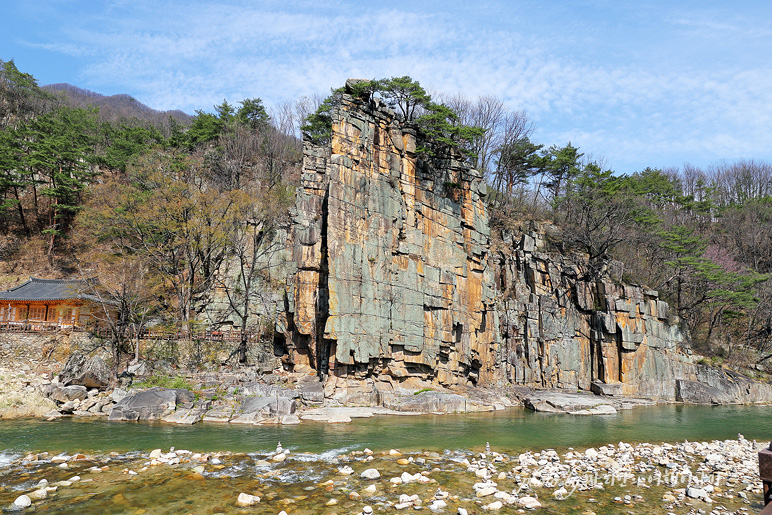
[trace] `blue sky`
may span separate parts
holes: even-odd
[[[708,166],[720,161],[750,158],[772,161],[772,1],[743,0],[735,2],[674,0],[496,1],[294,1],[40,0],[32,2],[3,1],[0,19],[0,59],[13,59],[20,70],[33,74],[41,84],[66,82],[104,94],[127,93],[155,109],[208,110],[226,97],[232,104],[244,98],[261,97],[268,106],[314,94],[324,95],[350,77],[374,78],[410,75],[431,91],[498,96],[512,109],[524,109],[535,124],[534,140],[549,145],[571,142],[585,152],[602,158],[617,172],[632,172],[648,167]]]

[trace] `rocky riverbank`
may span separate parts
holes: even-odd
[[[362,392],[358,402],[343,402],[325,397],[324,385],[316,376],[301,372],[291,373],[277,370],[269,374],[260,374],[252,370],[213,373],[205,372],[168,372],[163,376],[124,376],[124,386],[107,388],[107,368],[97,359],[70,359],[60,373],[0,369],[4,381],[0,396],[0,418],[40,417],[53,419],[64,416],[105,417],[115,421],[159,420],[170,423],[190,425],[203,421],[237,424],[297,424],[304,421],[345,423],[357,418],[391,414],[463,413],[502,410],[510,407],[523,405],[536,411],[582,415],[614,415],[620,410],[655,404],[653,400],[593,395],[571,391],[536,391],[525,388],[498,390],[470,388],[441,389],[418,383],[412,388],[395,388],[387,392],[377,391]],[[162,377],[166,386],[151,386]]]
[[[215,371],[181,369],[163,361],[140,361],[121,373],[118,384],[110,383],[110,370],[93,343],[72,345],[57,338],[33,338],[27,335],[23,341],[0,343],[0,419],[33,417],[56,418],[63,416],[104,417],[118,421],[157,420],[178,424],[194,424],[202,421],[238,424],[298,424],[304,421],[344,423],[356,418],[385,414],[459,413],[502,410],[515,406],[524,406],[535,411],[581,415],[613,415],[620,411],[654,404],[662,400],[629,397],[613,385],[592,383],[594,393],[575,390],[540,390],[519,386],[489,389],[469,386],[441,387],[434,383],[411,378],[395,383],[341,379],[322,381],[310,367],[296,367],[292,373],[280,368],[251,367],[237,368],[223,367]],[[695,395],[682,399],[691,403],[720,403],[715,395]],[[721,387],[724,380],[717,376],[713,383]]]
[[[482,447],[478,450],[406,453],[393,449],[374,452],[369,449],[311,454],[279,445],[274,452],[257,454],[203,453],[174,449],[138,453],[99,455],[53,455],[43,452],[0,458],[0,507],[9,510],[34,506],[36,512],[65,513],[75,502],[83,512],[160,513],[319,513],[387,513],[418,510],[462,515],[485,512],[605,514],[613,513],[738,514],[757,512],[761,506],[761,483],[758,477],[757,453],[761,445],[740,436],[735,440],[705,442],[610,444],[598,448],[549,450],[508,454]]]

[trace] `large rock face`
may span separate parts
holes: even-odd
[[[659,299],[657,292],[619,283],[608,274],[588,280],[587,265],[580,255],[563,254],[550,246],[550,239],[559,240],[558,230],[551,225],[530,223],[504,232],[498,254],[500,275],[502,336],[507,358],[507,376],[512,382],[541,387],[590,389],[592,381],[620,385],[621,393],[673,397],[675,392],[674,374],[681,376],[679,368],[686,366],[677,348],[683,339],[676,320],[668,320],[668,305]]]
[[[416,133],[396,123],[392,111],[376,102],[368,105],[347,95],[334,113],[331,147],[304,145],[304,170],[292,232],[293,258],[298,268],[289,280],[286,350],[293,365],[306,365],[333,377],[375,377],[390,381],[416,377],[444,384],[490,384],[497,379],[497,321],[494,306],[493,276],[487,264],[489,225],[484,199],[486,188],[478,173],[453,157],[440,162],[423,161],[416,152]]]
[[[493,246],[485,201],[486,183],[458,156],[427,159],[415,150],[426,144],[411,127],[398,123],[390,110],[376,101],[367,103],[345,94],[334,112],[331,142],[323,146],[305,142],[302,184],[298,191],[289,244],[292,254],[284,318],[278,322],[276,349],[286,365],[297,368],[310,367],[325,380],[317,395],[352,403],[375,404],[386,403],[395,387],[420,388],[427,382],[444,386],[493,386],[513,384],[537,387],[591,390],[606,395],[633,395],[706,402],[755,402],[772,400],[772,386],[741,380],[724,372],[695,365],[681,349],[684,341],[676,319],[655,291],[622,283],[613,263],[602,273],[588,274],[587,259],[578,253],[563,253],[550,243],[553,226],[531,222],[497,234]]]
[[[500,291],[499,316],[501,323],[501,339],[505,361],[503,371],[510,382],[534,387],[584,389],[612,395],[634,395],[692,402],[723,403],[767,402],[772,399],[772,386],[756,382],[733,373],[695,364],[681,348],[686,346],[676,318],[655,291],[621,283],[620,263],[612,263],[600,277],[588,274],[587,258],[579,254],[561,252],[551,242],[561,239],[553,225],[530,222],[504,231],[495,254],[498,261],[497,285]]]

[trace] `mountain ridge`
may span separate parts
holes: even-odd
[[[170,117],[180,124],[187,125],[193,120],[192,116],[180,110],[158,110],[150,107],[131,96],[126,94],[105,95],[67,83],[55,83],[40,87],[45,91],[61,95],[70,106],[77,107],[97,106],[100,110],[100,118],[106,121],[121,121],[133,118],[168,127]]]

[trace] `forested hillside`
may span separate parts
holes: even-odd
[[[61,102],[72,107],[81,108],[99,107],[97,119],[102,122],[133,124],[147,124],[160,128],[165,137],[170,136],[173,125],[187,125],[191,122],[193,117],[178,110],[170,111],[158,111],[143,104],[129,95],[121,94],[106,96],[65,83],[45,85],[41,89],[59,98]]]
[[[176,114],[160,120],[156,111],[146,116],[132,115],[133,98],[124,97],[126,109],[107,106],[103,97],[68,88],[67,99],[40,88],[33,77],[17,69],[12,61],[0,62],[0,272],[4,288],[31,276],[98,276],[106,290],[101,293],[121,306],[122,317],[114,332],[120,336],[132,324],[162,323],[187,327],[201,321],[201,312],[215,294],[228,300],[230,322],[243,327],[256,325],[254,283],[266,279],[280,245],[274,235],[289,214],[302,157],[299,127],[312,139],[324,138],[335,94],[326,100],[305,98],[269,113],[258,98],[216,105],[211,113],[201,109],[188,121]],[[360,84],[363,101],[379,98],[391,105],[399,118],[447,145],[460,147],[473,166],[484,173],[490,187],[489,204],[495,228],[506,228],[514,220],[551,219],[563,228],[562,247],[588,253],[592,274],[602,274],[614,259],[623,262],[623,280],[656,288],[682,318],[697,349],[713,358],[753,362],[772,352],[772,289],[768,280],[772,265],[772,165],[751,159],[699,169],[690,166],[617,173],[572,144],[546,146],[533,141],[533,126],[523,111],[509,111],[501,99],[430,95],[408,76]],[[426,159],[439,158],[431,149],[426,149]]]
[[[259,98],[242,100],[236,107],[224,101],[213,114],[199,111],[186,127],[170,120],[171,133],[144,118],[100,120],[97,107],[71,107],[68,102],[41,89],[33,77],[18,70],[12,61],[0,63],[0,231],[2,235],[2,276],[6,287],[24,280],[28,275],[98,277],[104,289],[96,293],[120,307],[120,319],[110,327],[118,341],[126,338],[130,327],[148,323],[190,326],[197,318],[197,311],[217,292],[228,297],[231,312],[222,314],[224,319],[238,318],[250,325],[251,283],[272,263],[264,257],[275,251],[274,233],[288,212],[301,155],[299,139],[277,127],[283,121],[270,118]]]

